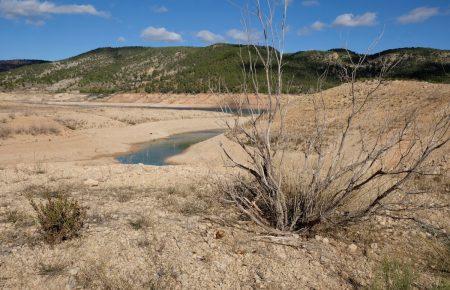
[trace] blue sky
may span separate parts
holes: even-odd
[[[76,55],[98,47],[113,46],[173,46],[177,45],[194,46],[202,46],[217,42],[241,42],[248,35],[242,31],[240,5],[247,0],[47,0],[0,0],[0,59],[13,59],[17,58],[57,60]],[[289,29],[286,39],[286,51],[291,52],[302,50],[339,48],[345,46],[353,50],[361,52],[384,30],[383,36],[375,51],[398,47],[419,46],[450,49],[450,1],[441,0],[289,0],[288,21]]]

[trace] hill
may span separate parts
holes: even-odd
[[[0,60],[0,72],[8,71],[10,70],[24,66],[34,64],[45,63],[48,61],[40,60]]]
[[[193,93],[208,92],[212,85],[225,84],[228,91],[240,91],[242,84],[242,62],[238,54],[244,50],[244,63],[248,62],[248,54],[244,46],[224,44],[218,44],[205,47],[167,47],[163,48],[141,47],[101,48],[67,59],[54,62],[29,65],[0,73],[0,90],[4,91],[34,89],[58,92],[75,91],[104,94],[119,92],[134,92]],[[401,58],[401,62],[389,76],[393,79],[413,79],[434,82],[450,83],[450,51],[425,48],[402,48],[390,50],[367,56],[359,73],[359,77],[364,78],[372,77],[378,73],[385,62]],[[290,93],[314,91],[318,76],[328,69],[328,75],[324,83],[325,88],[334,86],[340,83],[338,71],[340,65],[351,66],[351,60],[359,59],[361,55],[340,49],[326,51],[303,51],[285,55],[285,79],[291,83]],[[261,65],[256,64],[256,71],[261,71]]]

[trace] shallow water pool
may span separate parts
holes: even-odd
[[[192,145],[206,140],[221,134],[225,131],[221,130],[208,130],[204,131],[192,132],[173,135],[167,138],[152,141],[142,145],[140,150],[122,155],[116,158],[121,164],[140,164],[162,166],[167,165],[166,160],[171,157],[181,153]]]

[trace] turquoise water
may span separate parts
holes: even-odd
[[[121,164],[140,164],[162,166],[168,164],[164,161],[172,156],[177,155],[181,153],[192,145],[206,140],[221,134],[225,131],[221,130],[209,130],[207,131],[203,131],[186,133],[174,135],[164,139],[155,140],[143,145],[140,150],[120,156],[116,158]]]

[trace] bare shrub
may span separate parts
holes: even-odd
[[[34,173],[39,175],[41,174],[45,174],[47,171],[42,161],[37,161],[36,163],[35,161],[33,168],[34,166],[34,170],[32,171],[36,172]]]
[[[39,224],[41,233],[45,241],[51,244],[59,243],[61,242],[78,236],[84,224],[86,217],[86,212],[85,208],[81,207],[77,201],[69,199],[66,195],[59,195],[55,197],[48,195],[46,196],[47,202],[38,204],[34,200],[30,199],[30,202],[37,215],[37,220]]]
[[[255,11],[247,13],[256,18],[264,35],[263,43],[258,45],[252,43],[244,48],[241,56],[244,76],[242,98],[236,102],[243,108],[250,107],[250,99],[257,100],[251,115],[246,117],[239,109],[234,122],[228,123],[229,131],[228,137],[238,145],[245,154],[245,158],[238,159],[224,147],[224,152],[233,166],[243,171],[225,191],[239,209],[267,231],[279,234],[295,231],[309,231],[345,225],[365,218],[383,209],[395,194],[405,193],[404,185],[412,176],[426,174],[423,166],[432,153],[446,145],[449,140],[450,117],[448,108],[436,113],[431,126],[427,127],[420,122],[418,111],[410,111],[372,129],[362,126],[366,121],[371,119],[370,108],[377,106],[374,94],[384,82],[384,76],[398,64],[398,60],[387,60],[377,77],[366,83],[357,83],[357,74],[371,49],[356,62],[349,56],[351,66],[341,66],[340,76],[348,88],[347,97],[350,101],[342,113],[344,121],[331,124],[328,120],[325,102],[320,96],[313,100],[314,110],[312,125],[313,130],[296,132],[302,146],[294,156],[287,157],[288,133],[286,127],[286,119],[289,103],[283,95],[285,90],[283,79],[283,47],[286,22],[287,1],[283,4],[281,16],[275,14],[276,1],[256,2]],[[279,26],[275,27],[275,19],[282,19]],[[251,34],[252,28],[246,25],[247,33]],[[321,78],[318,79],[318,92],[321,87]]]

